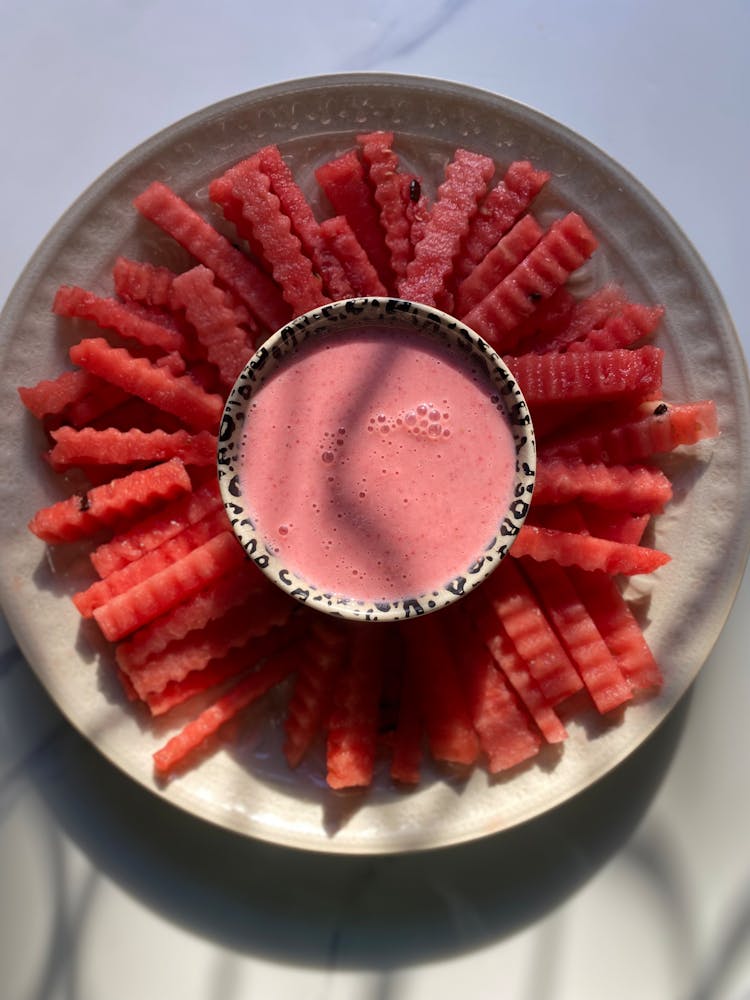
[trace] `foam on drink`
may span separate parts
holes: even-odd
[[[393,601],[437,589],[467,569],[493,539],[508,504],[515,473],[515,451],[512,433],[497,391],[482,369],[461,354],[420,332],[371,327],[312,338],[260,388],[249,404],[244,435],[241,478],[246,507],[265,543],[294,572],[322,590],[357,600]]]

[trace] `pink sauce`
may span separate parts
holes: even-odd
[[[396,600],[437,589],[467,569],[495,536],[509,499],[516,468],[513,435],[491,383],[455,353],[419,333],[369,328],[319,338],[307,344],[263,386],[251,402],[246,421],[241,478],[246,507],[267,544],[292,571],[323,590],[361,600]]]

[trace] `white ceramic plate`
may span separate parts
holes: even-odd
[[[13,291],[1,318],[0,542],[2,607],[27,659],[61,710],[109,759],[143,785],[190,812],[232,830],[277,843],[328,852],[383,853],[458,843],[511,827],[563,802],[607,773],[654,731],[691,683],[720,633],[742,575],[749,541],[744,499],[750,494],[750,466],[739,457],[749,455],[750,399],[743,355],[722,300],[698,256],[661,207],[628,173],[583,139],[532,110],[496,96],[454,84],[416,78],[367,74],[316,78],[269,87],[212,106],[167,129],[120,160],[75,203],[44,241]],[[622,720],[609,726],[589,713],[571,720],[564,750],[495,781],[479,768],[468,780],[434,770],[413,793],[392,789],[383,769],[367,795],[336,795],[325,788],[319,759],[290,774],[281,756],[278,717],[259,714],[235,741],[165,788],[155,786],[150,757],[175,725],[153,724],[127,706],[114,677],[110,652],[94,631],[82,625],[69,596],[90,578],[86,559],[77,552],[49,554],[24,528],[33,510],[62,497],[62,488],[42,462],[40,430],[19,404],[14,387],[56,375],[65,364],[71,334],[49,313],[55,290],[61,283],[75,283],[109,294],[111,265],[120,252],[180,268],[189,262],[182,252],[136,215],[130,200],[154,179],[164,180],[197,207],[210,211],[206,192],[210,177],[263,144],[277,142],[306,192],[313,197],[315,166],[351,147],[358,131],[394,129],[404,165],[421,173],[432,191],[448,156],[458,144],[495,156],[500,165],[526,157],[554,174],[536,209],[542,222],[566,208],[581,212],[598,235],[602,246],[577,280],[583,292],[614,278],[637,300],[664,303],[667,312],[657,340],[666,350],[666,395],[677,402],[713,397],[718,406],[722,435],[668,462],[675,484],[675,501],[658,523],[654,543],[672,553],[673,561],[634,591],[649,641],[667,678],[660,696],[628,708]]]

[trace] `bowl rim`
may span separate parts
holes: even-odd
[[[226,400],[218,438],[217,469],[221,497],[234,532],[251,561],[277,586],[300,603],[327,614],[359,622],[393,622],[411,619],[441,610],[462,599],[489,577],[507,556],[529,512],[536,474],[536,443],[529,409],[520,387],[506,363],[486,341],[463,322],[438,308],[392,296],[360,296],[325,304],[292,319],[263,342],[243,368]],[[497,409],[502,407],[512,433],[516,453],[515,474],[507,507],[501,511],[496,533],[464,571],[434,590],[388,601],[357,599],[324,590],[287,566],[280,556],[273,552],[255,526],[244,501],[239,472],[245,416],[249,404],[263,385],[307,344],[314,339],[344,333],[363,326],[377,325],[418,332],[480,365],[491,383],[498,387]]]

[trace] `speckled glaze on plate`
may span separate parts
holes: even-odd
[[[434,308],[396,298],[366,297],[338,301],[303,314],[270,336],[244,367],[227,399],[219,434],[218,465],[219,483],[225,508],[236,535],[250,558],[281,589],[307,606],[348,619],[374,623],[400,621],[441,610],[466,595],[488,577],[506,557],[529,512],[536,467],[536,449],[530,414],[519,385],[496,352],[478,335],[454,317]],[[424,339],[440,345],[445,353],[480,369],[495,392],[495,408],[503,414],[512,433],[515,447],[515,477],[508,503],[496,512],[498,520],[483,551],[472,551],[459,575],[432,591],[386,601],[354,600],[346,595],[327,592],[294,572],[269,546],[252,521],[241,483],[241,474],[246,412],[257,391],[307,343],[359,328],[373,327],[412,333],[418,331]]]
[[[607,773],[654,731],[693,681],[722,629],[742,576],[748,548],[749,447],[750,395],[742,351],[721,297],[697,254],[666,213],[637,181],[594,146],[543,115],[500,97],[452,83],[410,77],[364,74],[314,78],[272,86],[214,105],[166,129],[115,164],[66,213],[31,260],[8,301],[0,321],[1,480],[0,583],[3,610],[30,664],[64,714],[105,756],[140,783],[185,810],[232,830],[280,844],[326,852],[387,853],[459,843],[509,828],[563,802]],[[656,526],[652,542],[673,554],[671,563],[628,589],[667,680],[660,695],[628,708],[623,717],[607,724],[590,713],[567,721],[570,737],[562,750],[505,777],[491,780],[481,768],[467,777],[428,769],[417,791],[394,790],[383,767],[365,795],[335,795],[325,788],[319,758],[291,774],[282,758],[278,709],[251,717],[239,738],[163,789],[154,783],[150,756],[178,724],[152,723],[128,706],[113,674],[110,648],[78,618],[69,596],[92,578],[81,550],[50,553],[24,529],[32,511],[63,496],[63,488],[41,459],[42,433],[18,403],[15,388],[59,373],[75,334],[49,313],[55,290],[61,283],[76,283],[107,294],[114,257],[121,253],[182,269],[188,257],[135,213],[131,199],[156,178],[168,183],[200,209],[208,210],[207,185],[212,176],[263,144],[277,142],[305,191],[314,198],[314,168],[352,145],[356,133],[379,128],[394,129],[404,166],[422,175],[431,192],[456,144],[494,156],[500,166],[524,157],[551,171],[552,179],[534,209],[542,224],[566,208],[581,212],[599,237],[600,249],[575,279],[581,293],[615,279],[637,300],[665,304],[666,316],[656,340],[666,351],[665,396],[680,401],[714,398],[718,407],[722,437],[664,462],[674,481],[675,499]]]

